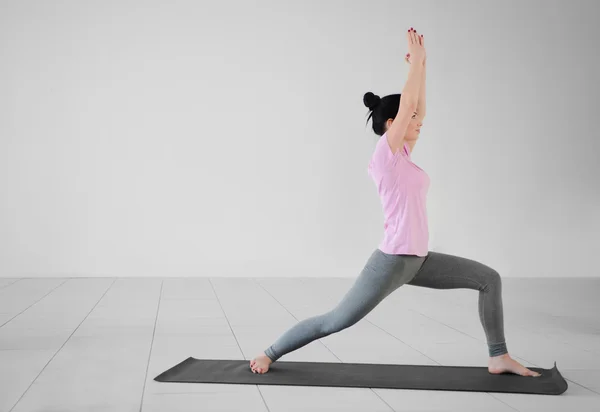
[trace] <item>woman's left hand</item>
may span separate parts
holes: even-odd
[[[411,64],[410,57],[410,53],[407,53],[405,56],[405,61],[409,64]],[[419,35],[418,38],[420,42],[420,43],[424,48],[424,40],[422,35]],[[423,60],[423,66],[425,66],[426,62],[426,55],[425,58]]]

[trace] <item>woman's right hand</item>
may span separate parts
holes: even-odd
[[[426,55],[424,46],[422,45],[421,38],[412,27],[407,33],[408,47],[410,58],[413,63],[420,62],[422,63],[425,59]]]

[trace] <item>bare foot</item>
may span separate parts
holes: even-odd
[[[269,370],[269,366],[272,362],[270,358],[268,357],[263,353],[262,354],[254,358],[250,363],[250,368],[252,369],[253,373],[265,373]]]
[[[512,373],[517,374],[523,376],[529,376],[536,377],[541,376],[540,373],[531,370],[525,367],[515,360],[511,358],[509,354],[505,354],[503,355],[490,358],[488,364],[488,369],[489,373],[493,374]]]

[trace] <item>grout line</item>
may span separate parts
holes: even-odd
[[[367,319],[364,320],[369,323],[378,328],[392,337],[397,340],[404,344],[413,350],[419,353],[425,357],[429,359],[435,363],[439,366],[443,366],[443,365],[434,359],[428,356],[424,353],[405,342],[396,336],[392,333],[386,330],[382,327]]]
[[[20,281],[26,278],[18,278],[17,280],[2,286],[0,286],[0,289],[7,288],[5,287],[11,286]]]
[[[208,277],[209,282],[213,290],[213,292],[215,296],[228,323],[228,324],[240,351],[244,360],[247,360],[242,349],[240,344],[234,331],[223,307],[216,291],[210,277]],[[270,412],[270,410],[266,401],[258,384],[255,385],[262,399],[265,406],[269,412]]]
[[[212,289],[224,315],[229,327],[240,350],[245,361],[246,358],[244,353],[238,340],[236,335],[235,334],[224,309],[217,294],[213,284],[209,277],[209,279],[208,279]]]
[[[96,307],[106,294],[113,286],[117,279],[116,277],[111,284],[106,290],[96,303],[84,318],[60,347],[46,364],[39,373],[33,380],[31,383],[14,405],[10,408],[9,412],[11,412],[15,407],[21,400],[34,383],[39,377],[56,356],[59,353],[69,340],[75,333],[81,325],[87,318]]]
[[[39,299],[23,310],[1,325],[0,324],[0,328],[4,326],[33,306],[38,303],[47,296],[55,290],[63,285],[68,281],[71,279],[66,279],[60,284],[52,289],[47,293]]]
[[[257,279],[253,278],[254,282],[256,283],[264,290],[297,321],[299,321],[299,319],[277,299],[260,283]],[[368,388],[385,404],[393,411],[395,412],[395,409],[390,405],[372,388]],[[325,348],[331,352],[333,356],[337,358],[341,363],[344,363],[332,350],[319,339],[317,339]],[[375,388],[378,389],[380,388]]]
[[[147,366],[144,379],[144,384],[143,388],[141,401],[140,406],[140,412],[142,411],[146,385],[148,376],[149,368],[155,335],[157,322],[161,303],[163,287],[164,283],[164,278],[161,282],[161,290],[160,288],[158,303],[156,313],[154,326],[151,344],[149,352]]]
[[[575,384],[584,388],[590,391],[599,395],[600,395],[600,392],[593,389],[589,388],[586,386],[582,384],[567,378],[563,375],[561,374],[565,380],[571,383]]]

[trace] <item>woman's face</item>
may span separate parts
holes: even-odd
[[[415,112],[412,117],[407,128],[405,136],[405,140],[415,140],[419,137],[420,131],[422,124],[417,112]],[[388,130],[392,123],[394,119],[389,119],[386,123],[386,130]]]

